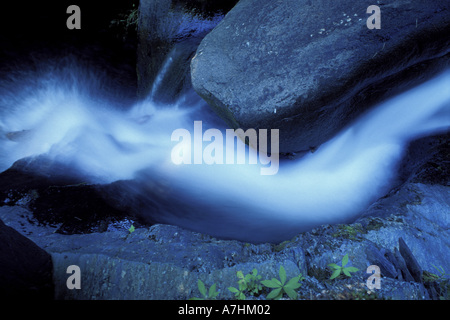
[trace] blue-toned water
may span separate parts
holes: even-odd
[[[133,185],[122,190],[130,196],[148,200],[150,207],[142,206],[138,209],[142,215],[159,215],[160,222],[171,223],[217,236],[252,241],[279,240],[321,224],[350,221],[392,187],[391,183],[396,176],[397,166],[409,142],[414,139],[446,131],[450,125],[450,72],[446,72],[426,83],[383,103],[364,115],[316,151],[294,161],[282,161],[277,175],[261,175],[259,165],[174,165],[171,160],[171,150],[177,144],[171,140],[172,131],[178,128],[193,130],[194,120],[202,120],[204,129],[213,128],[226,129],[224,125],[194,93],[184,96],[174,105],[159,105],[149,100],[130,105],[118,93],[108,89],[108,80],[78,67],[74,62],[54,69],[51,65],[38,71],[18,73],[1,83],[0,98],[0,171],[6,170],[18,159],[43,155],[56,163],[62,163],[73,170],[61,173],[81,175],[88,183],[108,183],[120,180],[134,180]]]

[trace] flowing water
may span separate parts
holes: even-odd
[[[450,125],[450,71],[445,72],[428,82],[383,103],[362,116],[315,152],[296,160],[281,161],[278,173],[274,175],[260,175],[260,164],[174,165],[171,159],[171,152],[176,143],[170,140],[174,129],[183,128],[193,132],[194,121],[203,121],[203,129],[218,128],[225,132],[225,126],[194,93],[188,94],[172,105],[159,105],[150,99],[130,105],[108,86],[108,79],[81,68],[75,63],[65,63],[63,67],[50,64],[39,70],[15,73],[1,82],[0,91],[0,171],[7,170],[16,160],[41,155],[72,170],[60,174],[81,175],[87,182],[100,184],[123,180],[134,181],[121,191],[128,197],[140,199],[139,213],[163,222],[175,224],[223,238],[231,238],[254,242],[284,240],[296,233],[322,224],[349,222],[377,199],[389,191],[396,176],[397,166],[409,142],[417,138],[447,131]]]

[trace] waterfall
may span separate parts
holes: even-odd
[[[26,73],[10,82],[4,79],[0,96],[0,170],[7,170],[16,160],[41,156],[72,169],[60,174],[76,174],[90,183],[106,184],[121,180],[131,181],[122,188],[130,198],[139,198],[146,206],[136,208],[143,217],[147,215],[163,223],[174,224],[216,236],[256,242],[280,240],[322,224],[348,222],[353,220],[374,201],[390,190],[399,163],[409,142],[418,138],[447,131],[450,125],[450,71],[444,72],[432,80],[382,103],[359,118],[316,151],[299,159],[281,161],[278,173],[274,175],[260,175],[261,164],[227,164],[175,165],[171,159],[171,152],[176,143],[171,140],[173,130],[181,128],[193,131],[194,121],[202,121],[203,129],[214,128],[225,132],[226,126],[195,93],[190,92],[171,105],[161,105],[148,99],[127,107],[117,96],[108,98],[108,81],[71,63],[64,69],[50,68],[44,73]]]

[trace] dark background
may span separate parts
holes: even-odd
[[[99,1],[62,0],[58,1],[21,1],[9,2],[1,5],[0,30],[0,77],[6,79],[19,70],[33,71],[39,66],[46,64],[48,60],[53,62],[65,57],[74,56],[89,69],[100,69],[108,78],[119,79],[118,83],[132,95],[136,87],[136,74],[135,70],[137,42],[135,29],[131,28],[127,29],[111,25],[111,21],[121,19],[129,10],[138,5],[138,0],[125,0],[113,3],[106,1]],[[81,12],[81,29],[69,30],[65,24],[71,14],[66,13],[68,7],[73,4],[79,5]]]
[[[5,79],[18,70],[33,70],[38,65],[46,64],[46,60],[53,60],[69,56],[76,56],[77,60],[90,69],[100,69],[106,76],[119,84],[120,88],[128,91],[130,95],[135,95],[137,87],[136,60],[138,46],[136,26],[126,27],[124,22],[116,24],[110,22],[125,19],[126,15],[133,9],[138,8],[140,0],[124,0],[116,1],[94,0],[67,0],[47,1],[5,1],[0,6],[0,78]],[[236,4],[238,0],[172,0],[173,6],[182,5],[188,10],[194,10],[205,16],[218,11],[228,11]],[[76,5],[80,7],[81,13],[81,29],[69,30],[66,25],[66,20],[72,15],[65,12],[70,5]]]
[[[25,50],[34,49],[45,46],[49,49],[53,47],[57,48],[69,44],[76,46],[81,46],[92,43],[120,43],[114,39],[120,38],[110,27],[110,22],[126,12],[139,4],[139,0],[125,0],[113,2],[100,0],[95,1],[75,0],[61,0],[57,1],[18,1],[2,3],[0,20],[1,26],[0,34],[2,38],[2,50],[4,45],[14,46],[5,49]],[[66,13],[67,8],[73,4],[78,5],[81,10],[81,30],[69,30],[66,26],[66,21],[71,14]]]

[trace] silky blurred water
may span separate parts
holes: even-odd
[[[80,175],[90,183],[109,183],[120,180],[134,180],[133,187],[123,189],[129,196],[148,200],[152,208],[139,208],[142,215],[155,215],[155,206],[162,222],[175,224],[220,237],[252,241],[279,240],[321,224],[347,222],[357,217],[359,213],[388,191],[396,174],[397,166],[409,142],[417,138],[446,131],[450,125],[450,72],[445,72],[428,82],[383,103],[361,117],[316,151],[296,160],[283,160],[276,175],[260,175],[260,164],[174,165],[171,160],[171,150],[177,143],[170,140],[174,129],[183,128],[193,132],[194,121],[202,121],[203,129],[216,128],[225,132],[226,126],[193,91],[172,105],[160,105],[150,99],[131,105],[121,100],[120,95],[108,89],[108,79],[77,67],[73,62],[61,68],[48,67],[38,72],[23,72],[3,81],[0,87],[0,171],[7,170],[16,160],[41,155],[72,170],[60,173]]]

